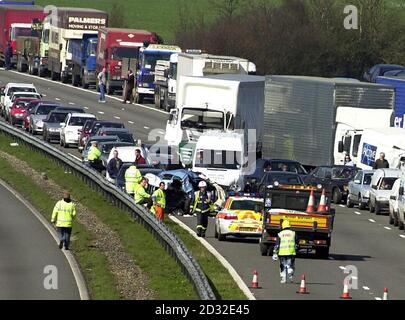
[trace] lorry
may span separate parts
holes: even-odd
[[[388,77],[377,77],[376,83],[384,85],[388,85],[395,88],[395,110],[394,127],[405,128],[405,78],[395,77],[390,78]]]
[[[272,255],[282,224],[283,220],[288,220],[291,226],[291,230],[295,231],[298,241],[298,250],[315,251],[316,255],[322,258],[328,258],[331,244],[335,212],[331,207],[330,193],[329,190],[315,187],[296,185],[284,185],[275,183],[267,186],[264,193],[264,211],[262,233],[260,240],[260,252],[263,256]],[[314,196],[314,210],[308,210],[309,199],[312,192]],[[323,209],[320,204],[323,191],[325,196],[325,203]]]
[[[98,32],[98,40],[96,64],[96,76],[104,68],[106,68],[106,94],[112,94],[117,90],[122,90],[124,83],[122,64],[123,59],[126,58],[129,65],[136,66],[136,61],[132,62],[130,60],[138,60],[139,49],[144,46],[144,42],[157,43],[158,40],[156,34],[145,30],[112,28],[101,28]]]
[[[59,7],[55,10],[51,10],[50,15],[52,16],[50,30],[49,55],[48,54],[47,68],[51,75],[51,79],[55,81],[60,80],[65,84],[71,79],[72,71],[72,43],[78,40],[82,40],[84,34],[91,34],[97,37],[98,29],[107,26],[108,20],[108,14],[103,11],[92,9],[63,7]]]
[[[395,89],[390,86],[337,79],[299,76],[283,76],[273,75],[266,77],[264,117],[263,157],[289,159],[298,161],[308,168],[325,165],[343,164],[345,154],[338,152],[339,143],[345,135],[347,130],[357,130],[371,127],[378,128],[389,128],[393,122],[393,114],[395,99]]]
[[[135,103],[142,103],[145,97],[149,97],[154,98],[156,86],[155,81],[155,76],[157,61],[170,61],[170,57],[173,53],[177,53],[181,52],[181,48],[177,46],[160,44],[151,44],[146,47],[140,48],[136,71],[136,81],[134,91]]]
[[[201,77],[182,76],[179,80],[177,106],[170,111],[166,127],[165,139],[169,145],[178,148],[180,157],[183,164],[190,165],[193,158],[195,146],[202,133],[210,130],[231,131],[241,129],[245,130],[256,129],[256,150],[259,155],[262,148],[263,124],[264,92],[264,77],[247,75],[226,74]]]
[[[160,105],[167,111],[169,111],[176,106],[176,93],[179,89],[178,81],[181,76],[202,76],[220,74],[254,74],[256,71],[256,66],[251,62],[246,59],[236,57],[213,55],[205,53],[198,53],[194,50],[186,50],[186,52],[172,54],[170,58],[170,66],[165,66],[159,65],[158,68],[164,70],[160,72],[160,77],[158,87],[160,88],[155,91],[155,103],[160,100]],[[158,72],[155,68],[155,73]]]
[[[401,128],[391,127],[393,128],[366,128],[362,130],[347,130],[341,141],[339,141],[338,152],[350,155],[353,162],[357,167],[365,170],[369,169],[373,169],[374,163],[378,159],[381,152],[385,153],[387,161],[389,162],[390,168],[400,168],[402,163],[405,161],[405,131]]]
[[[43,12],[43,8],[39,6],[25,5],[0,5],[0,12],[0,66],[3,66],[5,62],[5,54],[8,42],[10,42],[13,50],[13,55],[11,61],[12,65],[15,65],[17,61],[17,37],[21,36],[36,37],[40,37],[40,31],[36,30],[32,28],[32,23],[35,19],[42,22],[46,14]]]
[[[72,85],[75,86],[81,85],[83,88],[87,89],[91,85],[96,85],[96,78],[95,74],[96,70],[96,55],[98,39],[94,34],[84,34],[82,40],[75,40],[71,42],[72,56]]]

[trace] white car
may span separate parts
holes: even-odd
[[[7,101],[4,107],[4,114],[6,119],[8,119],[10,114],[10,110],[14,102],[17,98],[27,98],[38,99],[38,100],[42,99],[42,95],[36,92],[15,92],[11,94],[10,99],[7,99]]]
[[[4,89],[4,90],[0,95],[0,99],[1,115],[4,116],[5,114],[5,106],[9,104],[11,97],[11,95],[15,92],[32,92],[39,93],[33,84],[19,83],[8,83]]]
[[[374,174],[371,181],[370,197],[369,202],[369,208],[370,212],[375,212],[377,216],[382,213],[382,210],[389,209],[389,201],[392,191],[393,186],[396,180],[401,176],[402,172],[400,169],[377,169]]]
[[[243,196],[230,196],[226,201],[224,207],[217,214],[215,218],[215,237],[220,241],[226,240],[226,236],[247,237],[260,237],[262,233],[263,215],[263,199]]]
[[[399,226],[400,222],[399,215],[399,205],[401,198],[399,194],[400,188],[404,186],[403,179],[402,181],[399,177],[395,182],[393,186],[391,195],[389,201],[389,223],[394,225],[395,226]],[[402,230],[404,226],[402,222],[400,228]]]
[[[77,145],[79,141],[80,132],[79,131],[83,126],[86,121],[87,120],[92,118],[96,119],[96,116],[92,114],[80,113],[69,113],[65,120],[65,122],[62,126],[60,138],[60,145],[67,148],[72,144]]]

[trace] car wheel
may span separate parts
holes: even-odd
[[[218,240],[221,241],[225,241],[226,239],[226,235],[223,235],[221,232],[220,227],[218,230]]]
[[[375,208],[375,213],[376,215],[380,215],[381,213],[381,209],[379,204],[376,200],[375,205],[375,206],[374,210]]]
[[[375,211],[375,207],[373,206],[371,198],[370,197],[369,204],[369,212],[372,213]]]
[[[393,213],[394,217],[393,218],[393,225],[396,227],[400,226],[399,225],[399,220],[396,214],[395,213],[394,211]]]
[[[405,225],[404,224],[402,221],[399,221],[398,226],[399,230],[404,230]]]
[[[354,203],[352,202],[350,198],[350,193],[347,197],[347,201],[346,204],[348,208],[352,208],[354,207]]]
[[[333,200],[334,204],[340,204],[342,200],[342,195],[338,188],[335,188],[333,192]]]
[[[358,206],[360,210],[364,210],[365,209],[365,205],[363,201],[362,197],[359,193],[358,200],[359,198]]]

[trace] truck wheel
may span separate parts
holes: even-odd
[[[80,79],[78,75],[72,75],[72,86],[78,87],[77,86],[79,85]]]
[[[86,77],[83,75],[81,82],[82,88],[87,89],[89,88],[89,85],[86,80]]]
[[[115,90],[110,86],[110,82],[108,80],[106,83],[106,94],[109,95],[113,95]]]
[[[354,207],[354,203],[351,201],[350,196],[349,194],[347,197],[347,203],[346,204],[348,208],[353,208]]]
[[[21,68],[21,72],[26,73],[28,68],[27,69],[27,65],[21,63],[21,67],[19,68]]]
[[[316,253],[315,253],[317,257],[327,259],[329,256],[329,247],[320,247],[316,248]]]
[[[66,84],[67,83],[69,82],[69,78],[67,74],[63,74],[62,72],[61,78],[61,82]]]
[[[39,77],[44,77],[46,76],[46,72],[44,68],[43,67],[39,67],[38,72]]]
[[[57,81],[59,77],[59,76],[52,68],[51,71],[51,80],[53,81]]]
[[[33,67],[30,63],[28,66],[28,74],[33,75],[34,74],[33,69]]]
[[[340,204],[342,200],[342,195],[338,188],[335,188],[333,192],[333,200],[334,204]]]
[[[404,224],[402,221],[399,221],[398,226],[399,230],[404,230],[405,225]]]
[[[136,93],[135,98],[135,103],[140,104],[142,104],[144,99],[144,98],[143,94]]]
[[[16,68],[18,72],[22,72],[21,67],[21,65],[19,55],[17,58]]]
[[[155,91],[154,98],[155,107],[159,109],[160,109],[161,105],[161,93],[160,89],[156,89]]]

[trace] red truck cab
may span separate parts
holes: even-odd
[[[97,75],[105,66],[106,70],[106,90],[107,94],[113,94],[115,90],[121,90],[124,83],[124,79],[122,76],[122,58],[130,58],[137,59],[139,50],[139,48],[144,46],[144,42],[157,43],[158,39],[156,34],[145,30],[114,28],[100,28],[98,35],[98,40],[96,70]]]
[[[16,64],[17,37],[22,36],[39,36],[39,31],[31,29],[33,20],[43,21],[46,15],[42,7],[38,6],[20,5],[0,5],[0,65],[3,65],[5,61],[5,55],[8,42],[11,41],[13,52],[12,64]]]

